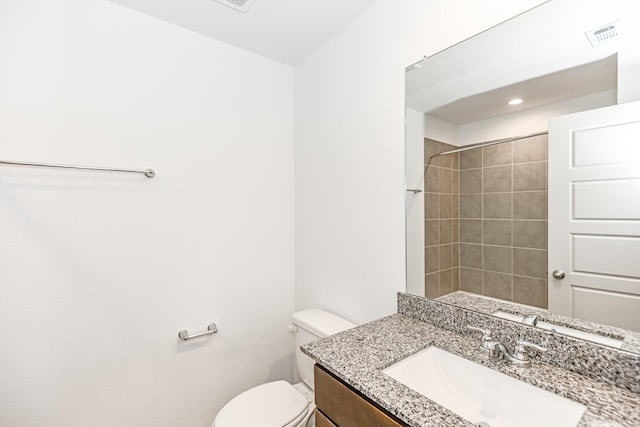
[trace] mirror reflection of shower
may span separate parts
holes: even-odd
[[[541,308],[548,308],[547,259],[547,132],[549,119],[558,116],[617,104],[617,54],[599,60],[452,101],[440,106],[422,105],[419,100],[432,99],[415,96],[429,77],[424,75],[426,68],[407,72],[407,135],[406,140],[407,178],[407,291],[434,299],[459,290]],[[508,102],[517,97],[523,100],[516,106]],[[430,158],[434,153],[450,153]]]
[[[635,176],[633,151],[638,148],[630,128],[615,121],[640,97],[637,75],[639,30],[637,1],[553,0],[439,53],[426,57],[405,69],[406,271],[407,293],[433,298],[443,303],[491,314],[498,311],[558,317],[558,321],[578,326],[584,321],[596,321],[590,328],[617,326],[637,330],[635,295],[625,293],[633,279],[605,277],[604,273],[618,270],[598,264],[601,260],[628,266],[628,259],[614,255],[633,251],[613,248],[602,255],[598,242],[605,241],[604,236],[627,235],[614,243],[627,244],[627,236],[635,236],[631,225],[638,217],[624,212],[633,192],[621,188],[628,182],[602,193],[609,199],[620,193],[623,197],[609,202],[597,199],[596,184],[584,183],[588,179],[603,181],[596,168],[614,153],[624,153],[625,175],[615,166],[606,177]],[[503,144],[435,157],[429,165],[430,155],[506,138],[549,131],[547,187],[519,188],[521,179],[538,180],[524,169],[541,169],[542,159],[519,160],[515,157],[520,141],[511,141],[511,163],[483,164],[489,155],[498,155]],[[602,144],[588,143],[579,150],[593,162],[579,171],[570,163],[578,141],[589,135],[600,135]],[[621,23],[622,35],[604,44],[591,43],[590,35],[609,25]],[[580,202],[595,210],[573,221],[577,200],[569,188],[580,190]],[[593,241],[580,236],[611,224],[622,228],[602,231]],[[586,249],[579,254],[583,264],[576,271],[576,242]],[[534,266],[543,264],[545,252],[547,260],[545,279]],[[555,271],[566,271],[566,279],[557,279]],[[546,206],[547,217],[533,210]],[[608,219],[623,218],[619,223],[607,224]],[[548,202],[537,194],[548,191]]]
[[[459,290],[542,308],[547,308],[546,269],[547,265],[547,132],[537,132],[529,135],[503,139],[461,148],[425,137],[425,295],[431,299]]]

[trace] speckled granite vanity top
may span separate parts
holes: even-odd
[[[640,426],[640,394],[594,380],[549,364],[535,361],[527,368],[512,366],[501,360],[489,359],[478,347],[479,340],[442,329],[428,323],[400,314],[390,316],[303,346],[302,350],[319,364],[371,400],[412,427],[441,426],[472,426],[472,424],[384,374],[380,371],[412,354],[433,344],[440,348],[585,405],[587,409],[578,426],[600,427],[609,426]]]

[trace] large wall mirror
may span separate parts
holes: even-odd
[[[640,142],[640,3],[636,0],[553,0],[435,55],[406,67],[407,292],[484,312],[631,351],[640,351]]]

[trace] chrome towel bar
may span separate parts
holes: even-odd
[[[156,174],[153,169],[143,169],[145,170],[100,167],[68,165],[56,164],[40,163],[26,162],[6,161],[0,160],[0,165],[19,166],[54,168],[62,169],[83,170],[92,171],[115,172],[126,173],[143,174],[149,178],[153,178]]]
[[[191,336],[189,334],[187,330],[186,329],[179,331],[178,336],[181,340],[186,341],[199,337],[203,336],[217,333],[218,331],[217,327],[215,323],[210,323],[207,328],[207,331],[195,334]]]

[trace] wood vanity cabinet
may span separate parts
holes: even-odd
[[[331,422],[321,411],[317,410],[315,414],[316,418],[315,426],[318,427],[336,427],[336,425]]]
[[[315,400],[318,409],[316,413],[316,427],[406,427],[406,424],[396,420],[382,409],[362,396],[328,372],[316,365],[314,370],[315,386]]]

